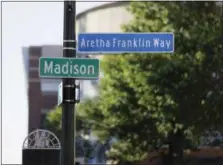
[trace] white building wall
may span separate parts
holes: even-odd
[[[108,33],[117,32],[122,32],[121,28],[120,28],[122,24],[124,24],[131,20],[131,16],[126,10],[127,2],[126,5],[110,7],[111,8],[107,8],[94,11],[87,14],[87,23],[86,21],[87,32],[110,32]]]
[[[128,23],[131,19],[132,17],[130,13],[126,10],[127,6],[129,3],[125,2],[127,3],[114,3],[114,5],[96,10],[93,10],[81,15],[76,21],[76,29],[77,35],[78,37],[78,33],[84,33],[82,32],[93,33],[109,33],[122,32],[121,25]],[[92,80],[83,80],[82,83],[83,89],[83,93],[85,97],[91,97],[97,94],[96,88],[95,87],[98,83],[98,81]],[[103,55],[99,55],[93,54],[95,55],[91,55],[90,54],[91,58],[96,58],[100,59]]]
[[[79,17],[77,20],[77,26],[76,31],[77,29],[77,34],[81,32],[96,33],[109,33],[122,32],[121,26],[124,24],[128,23],[132,18],[131,14],[126,10],[126,9],[129,3],[119,3],[119,5],[117,5],[114,1],[114,5],[112,6],[100,9],[87,12]],[[90,57],[95,58],[99,59],[103,56],[94,54],[94,55]],[[82,30],[84,27],[85,31]]]

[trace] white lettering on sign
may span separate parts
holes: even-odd
[[[86,72],[86,67],[82,65],[80,68],[80,72],[81,74],[85,74]]]
[[[159,48],[165,48],[169,49],[171,45],[171,41],[173,40],[156,38],[150,39],[138,38],[134,38],[127,40],[122,40],[115,37],[114,37],[109,40],[99,38],[91,39],[81,39],[81,45],[79,45],[83,48],[148,48],[152,47]]]
[[[74,74],[78,74],[78,65],[74,65]],[[70,69],[70,72],[72,72],[72,66]]]
[[[98,39],[94,40],[88,40],[82,39],[81,42],[81,47],[92,47],[90,48],[99,47],[111,47],[112,44],[111,43],[109,40]]]
[[[156,38],[152,41],[154,41],[154,47],[158,47],[165,48],[165,47],[170,48],[171,41],[169,40],[161,40],[157,38]]]
[[[46,60],[44,63],[44,72],[47,73],[45,72],[52,73],[53,71],[53,62],[49,62],[51,63],[49,65]]]
[[[86,75],[84,74],[90,75],[95,74],[95,69],[94,65],[81,65],[75,64],[75,65],[71,62],[73,61],[68,62],[64,64],[54,64],[53,61],[49,62],[45,61],[44,64],[44,73],[47,74],[47,73],[50,74],[77,74]]]
[[[55,67],[54,71],[56,74],[60,74],[61,72],[61,70],[60,65],[56,64]]]

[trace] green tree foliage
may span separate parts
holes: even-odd
[[[61,107],[57,106],[59,107],[54,107],[56,108],[52,110],[47,114],[46,119],[44,124],[47,129],[51,131],[60,139],[61,135],[61,129],[62,125],[61,121],[62,117],[62,112]]]
[[[61,135],[62,121],[62,108],[59,106],[56,107],[48,113],[45,122],[45,127],[49,130],[56,134],[60,139]],[[90,127],[86,125],[82,117],[78,115],[78,113],[76,113],[77,115],[76,120],[76,127],[77,135],[84,134],[87,132],[87,128]]]
[[[105,56],[101,62],[101,66],[104,76],[100,81],[98,96],[79,105],[78,110],[80,116],[84,118],[94,132],[102,141],[106,141],[110,137],[115,137],[119,140],[113,146],[108,154],[111,158],[132,162],[139,161],[147,157],[149,151],[167,142],[170,146],[170,156],[173,161],[173,152],[182,156],[182,149],[185,145],[184,141],[190,139],[197,137],[206,129],[221,126],[222,110],[222,71],[222,43],[220,40],[220,21],[214,2],[132,2],[128,9],[134,18],[127,25],[122,26],[125,32],[174,32],[175,36],[175,54],[128,54]],[[213,73],[217,74],[213,79]]]
[[[87,134],[89,126],[88,123],[84,122],[83,118],[76,113],[77,117],[76,115],[76,150],[79,150],[75,153],[81,155],[82,155],[83,150],[84,152],[85,158],[87,159],[91,156],[93,149],[94,146],[92,146],[89,140],[83,138],[82,136]],[[61,130],[62,126],[62,108],[59,106],[56,107],[48,113],[45,122],[45,128],[51,131],[60,139],[61,139],[61,134],[62,134]]]
[[[206,129],[220,124],[220,120],[222,107],[222,96],[220,91],[215,90],[216,86],[221,89],[223,85],[220,80],[213,80],[212,75],[214,71],[218,76],[222,66],[221,58],[222,42],[220,42],[220,19],[216,10],[216,6],[214,2],[132,2],[129,6],[128,10],[132,13],[133,18],[128,24],[123,26],[124,32],[174,32],[175,38],[175,53],[171,55],[167,54],[126,54],[103,57],[101,66],[104,76],[100,81],[99,96],[92,100],[87,101],[79,107],[82,114],[88,120],[95,121],[91,126],[99,137],[103,139],[113,136],[119,139],[110,151],[109,155],[111,157],[132,162],[141,160],[147,156],[150,149],[154,149],[157,146],[166,143],[170,144],[170,157],[175,151],[178,155],[182,154],[183,140],[194,138],[199,135]],[[211,97],[207,96],[211,91]]]

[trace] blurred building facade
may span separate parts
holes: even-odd
[[[39,128],[44,129],[44,121],[48,112],[52,110],[57,104],[58,94],[58,87],[62,80],[63,79],[47,79],[39,77],[39,57],[62,57],[63,53],[63,49],[61,45],[44,45],[42,46],[32,46],[23,48],[23,61],[26,73],[26,83],[28,99],[28,129],[29,133]],[[76,157],[78,162],[84,163],[84,154],[81,149],[80,146],[76,145],[76,151]],[[83,98],[83,90],[79,90],[79,96]]]
[[[23,60],[27,78],[27,91],[29,107],[28,122],[29,123],[28,128],[29,132],[30,132],[38,128],[44,128],[44,120],[46,116],[47,112],[53,109],[57,104],[58,85],[61,83],[62,79],[47,79],[39,77],[39,57],[62,57],[63,51],[62,45],[43,45],[41,46],[37,46],[23,47]],[[131,15],[125,10],[129,2],[111,2],[87,10],[76,15],[76,30],[77,34],[85,32],[104,32],[108,33],[117,32],[121,32],[121,25],[128,22],[131,18]],[[96,88],[99,80],[81,80],[80,83],[81,89],[79,94],[82,101],[85,97],[93,97],[97,92]],[[92,154],[95,163],[104,163],[105,161],[104,156],[105,150],[103,145],[98,144],[93,155]],[[76,56],[83,58],[96,58],[100,59],[103,55],[93,55],[79,54]],[[80,162],[84,162],[81,159]]]
[[[39,78],[39,58],[42,57],[62,57],[62,46],[56,45],[48,45],[43,46],[36,46],[24,47],[23,50],[23,56],[26,73],[27,79],[27,88],[29,115],[29,123],[28,128],[29,132],[31,132],[36,129],[39,128],[44,128],[43,123],[44,120],[47,112],[53,108],[57,103],[57,92],[58,86],[61,81],[61,79],[45,79]]]
[[[63,49],[61,45],[44,45],[42,46],[36,46],[24,47],[23,50],[23,60],[26,73],[27,93],[28,97],[29,117],[29,123],[28,127],[29,132],[31,132],[36,129],[39,128],[44,128],[44,122],[47,112],[48,112],[54,108],[57,104],[58,94],[58,87],[59,85],[62,81],[62,79],[58,78],[53,79],[53,78],[48,79],[39,77],[39,58],[42,57],[62,57],[63,55]],[[79,81],[81,86],[81,90],[78,93],[79,97],[82,98],[84,97],[83,89],[84,83],[84,81]],[[84,55],[82,55],[82,58],[88,58]],[[92,87],[87,87],[90,88]]]
[[[62,57],[63,50],[61,45],[44,45],[42,46],[37,46],[23,47],[23,60],[27,78],[27,90],[29,106],[29,132],[30,132],[38,128],[43,128],[43,121],[47,112],[57,105],[57,98],[58,86],[61,82],[61,79],[51,79],[39,78],[39,57]],[[113,2],[111,3],[107,3],[87,10],[78,14],[76,17],[77,24],[76,25],[77,34],[83,32],[121,32],[121,25],[128,22],[131,18],[130,14],[126,11],[126,7],[130,2]],[[79,81],[82,87],[80,93],[81,98],[94,96],[96,91],[90,87],[98,85],[98,80],[87,80],[83,81]],[[89,55],[92,58],[100,58],[103,56],[93,55],[79,54],[76,56],[83,58],[88,58]]]

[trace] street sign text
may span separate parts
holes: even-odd
[[[82,33],[78,35],[78,52],[81,53],[102,53],[106,54],[121,53],[130,53],[134,52],[141,53],[173,53],[174,51],[174,34],[172,33],[163,33],[159,32],[161,33]]]
[[[39,67],[39,73],[40,77],[53,78],[68,78],[87,79],[98,79],[99,73],[99,60],[97,59],[89,59],[71,58],[40,58]]]

